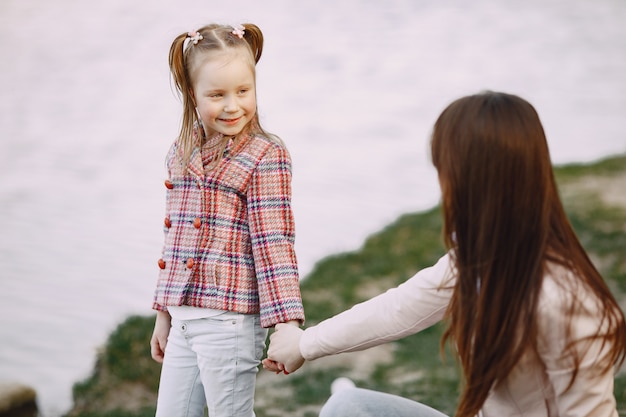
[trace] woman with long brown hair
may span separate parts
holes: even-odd
[[[443,319],[449,323],[441,343],[450,342],[458,354],[463,373],[463,383],[456,416],[617,416],[613,387],[614,370],[623,363],[626,352],[626,327],[623,312],[578,240],[560,201],[544,132],[538,115],[531,104],[516,95],[486,92],[456,100],[446,108],[435,123],[431,142],[433,163],[438,172],[442,195],[444,239],[449,252],[432,267],[422,270],[402,285],[304,331],[292,326],[277,326],[264,365],[271,370],[293,372],[308,360],[336,353],[360,350],[413,334]],[[442,416],[440,412],[407,399],[362,389],[349,389],[333,395],[322,410],[322,416]]]

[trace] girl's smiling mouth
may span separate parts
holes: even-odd
[[[241,117],[238,118],[228,119],[221,118],[223,119],[217,119],[221,122],[227,124],[236,124],[240,119],[241,121]]]

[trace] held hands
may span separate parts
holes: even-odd
[[[305,361],[301,354],[299,345],[303,330],[293,325],[282,323],[276,325],[275,330],[270,337],[270,345],[268,349],[268,357],[262,362],[265,369],[278,373],[283,372],[286,374],[294,372],[302,366]]]

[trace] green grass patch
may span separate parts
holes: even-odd
[[[612,156],[592,163],[574,163],[555,167],[554,171],[557,181],[565,181],[576,180],[586,176],[612,176],[624,173],[626,165],[626,154]]]

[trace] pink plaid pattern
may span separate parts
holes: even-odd
[[[261,136],[253,136],[245,139],[223,159],[217,168],[205,173],[202,161],[207,159],[206,149],[193,153],[188,171],[183,169],[175,142],[167,157],[170,187],[166,195],[166,213],[165,242],[162,254],[161,270],[156,288],[153,309],[166,310],[168,306],[186,305],[248,313],[260,313],[262,327],[268,327],[290,320],[305,320],[301,298],[296,257],[294,249],[295,233],[291,202],[291,160],[286,148],[277,142]]]

